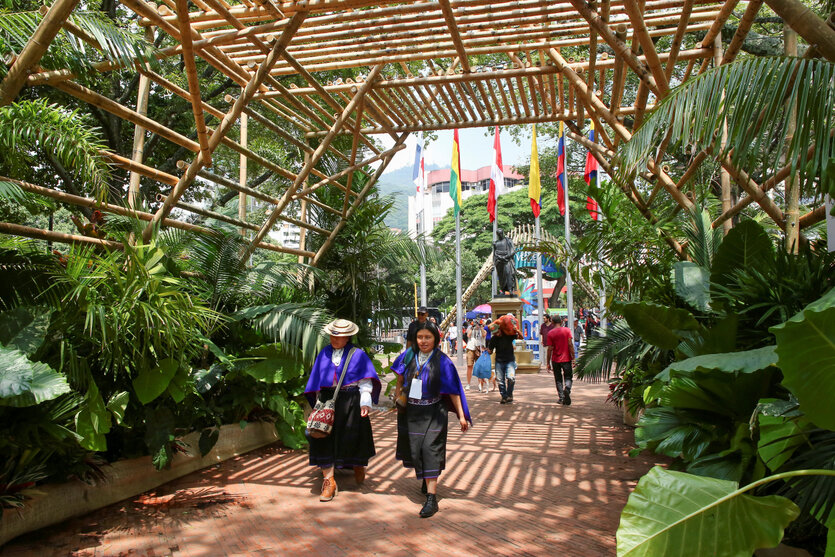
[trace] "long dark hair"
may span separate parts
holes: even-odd
[[[437,348],[440,344],[440,332],[437,326],[433,323],[428,320],[422,323],[418,322],[418,324],[415,330],[415,340],[418,332],[422,330],[427,330],[433,335],[434,339],[434,348]],[[417,354],[418,350],[416,341],[415,342],[414,349]]]
[[[431,392],[438,392],[440,388],[440,361],[441,353],[437,350],[431,357],[427,365],[429,390]],[[434,348],[437,349],[440,344],[440,332],[437,326],[427,320],[426,322],[419,323],[416,329],[415,336],[415,340],[417,337],[417,333],[422,330],[427,330],[434,336]],[[412,350],[412,357],[406,366],[407,370],[406,378],[407,382],[411,382],[418,370],[417,357],[419,350],[416,340]]]

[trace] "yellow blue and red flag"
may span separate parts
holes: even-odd
[[[556,173],[557,183],[557,202],[559,210],[561,216],[565,214],[566,207],[565,182],[566,175],[565,170],[565,140],[564,123],[561,121],[559,125],[558,154],[558,160]]]
[[[454,214],[456,215],[461,211],[462,196],[460,160],[459,139],[458,129],[454,129],[453,148],[450,177],[450,195],[453,201]]]
[[[595,157],[592,154],[589,150],[587,154],[584,176],[587,185],[591,186],[592,181],[593,182],[597,183],[598,169],[598,163]],[[586,206],[592,219],[595,220],[600,220],[600,216],[598,203],[590,196],[587,196],[587,202]],[[595,140],[595,134],[594,123],[592,123],[589,133],[589,140],[594,143]]]
[[[534,123],[533,127],[530,170],[529,175],[529,197],[532,210],[535,217],[539,217],[541,208],[541,187],[540,174],[537,145],[536,140],[536,127]]]

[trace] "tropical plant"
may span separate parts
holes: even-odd
[[[728,156],[734,164],[752,174],[769,170],[772,175],[788,160],[804,189],[809,189],[817,181],[817,194],[835,194],[835,145],[831,133],[835,125],[835,64],[826,60],[785,57],[759,57],[742,59],[712,69],[678,87],[663,99],[631,139],[620,150],[621,163],[619,170],[622,179],[635,172],[639,164],[653,156],[652,152],[663,142],[668,142],[670,151],[683,147],[708,151],[721,160]],[[790,136],[789,115],[794,112],[798,115],[794,132]],[[727,139],[719,132],[727,122]],[[808,156],[808,150],[813,144],[815,153]]]

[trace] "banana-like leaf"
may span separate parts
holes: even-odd
[[[700,327],[692,314],[685,309],[673,308],[646,302],[629,303],[619,304],[618,307],[631,328],[647,342],[663,349],[673,350],[678,345],[682,338],[681,331],[696,330]]]
[[[747,374],[753,373],[775,365],[777,361],[776,346],[768,346],[762,348],[738,352],[714,354],[707,354],[690,358],[672,363],[664,370],[656,376],[657,379],[668,380],[678,373],[690,374],[694,372],[702,372],[714,370]]]
[[[764,273],[774,265],[775,258],[773,244],[764,229],[755,220],[745,220],[731,230],[721,244],[714,258],[711,273],[711,282],[726,285],[729,281],[728,277],[739,269],[754,270]]]
[[[708,311],[710,302],[710,273],[704,268],[690,261],[682,261],[674,264],[671,273],[676,294],[693,307],[701,311]]]
[[[835,289],[832,289],[822,297],[809,305],[786,322],[769,329],[777,337],[777,347],[778,363],[783,373],[783,383],[798,399],[801,409],[812,422],[821,427],[835,431],[835,414],[832,407],[832,402],[835,398]]]
[[[50,313],[47,308],[20,306],[11,310],[0,313],[0,343],[10,348],[16,348],[28,356],[32,355],[43,343],[50,322]]]
[[[147,404],[152,401],[165,392],[175,375],[179,366],[179,362],[172,358],[168,358],[159,362],[158,366],[152,369],[141,370],[139,374],[132,382],[137,397],[142,404]]]
[[[54,399],[63,394],[69,393],[71,389],[65,377],[46,364],[32,361],[21,351],[0,345],[0,406],[26,407],[31,406]]]
[[[797,449],[808,442],[808,438],[800,424],[796,421],[784,418],[760,414],[758,418],[760,435],[757,448],[760,457],[770,470],[777,471],[785,462],[789,460]]]
[[[800,513],[798,507],[788,499],[778,496],[754,497],[743,492],[736,482],[692,475],[656,467],[639,480],[624,509],[617,533],[617,555],[623,557],[673,555],[680,557],[726,556],[750,557],[756,549],[776,546],[782,540],[784,528]]]

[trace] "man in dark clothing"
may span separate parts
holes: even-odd
[[[545,315],[543,318],[542,323],[539,330],[540,338],[543,344],[543,348],[545,348],[545,344],[547,340],[547,336],[550,331],[556,326],[548,315]],[[540,355],[540,361],[544,363],[547,366],[549,366],[549,359],[545,358]]]
[[[559,403],[567,406],[571,404],[570,394],[573,382],[572,362],[575,355],[571,332],[566,326],[562,325],[550,331],[548,335],[547,341],[551,354],[551,364],[555,379]]]
[[[419,324],[426,322],[428,314],[428,308],[424,306],[420,306],[417,311],[417,319],[411,322],[408,328],[406,338],[406,348],[416,347],[416,335]]]
[[[495,328],[487,345],[488,351],[492,355],[495,349],[495,367],[501,399],[501,404],[513,403],[513,392],[515,384],[516,361],[515,356],[515,339],[524,337],[507,315],[494,322],[500,326]]]

